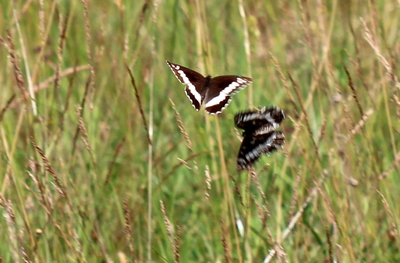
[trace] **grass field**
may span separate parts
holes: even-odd
[[[178,1],[162,0],[126,1],[0,0],[0,211],[0,262],[400,262],[400,176],[400,83],[399,77],[400,37],[400,0],[308,1]],[[241,137],[233,122],[236,112],[272,105],[282,108],[287,116],[281,127],[286,137],[284,149],[261,158],[250,172],[236,172],[236,160]],[[235,74],[252,77],[254,83],[236,95],[222,114],[214,116],[193,109],[180,84],[167,66],[166,60],[212,75]]]

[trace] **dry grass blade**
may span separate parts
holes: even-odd
[[[143,109],[139,93],[138,89],[136,85],[134,77],[130,68],[126,65],[127,70],[130,76],[132,86],[133,86],[135,92],[135,96],[137,100],[140,113],[146,132],[146,134],[148,141],[149,144],[152,144],[152,139],[151,141],[149,130],[146,119]]]
[[[331,198],[330,200],[326,193],[322,190],[320,182],[314,181],[317,189],[320,195],[324,201],[327,207],[327,209],[329,213],[330,218],[328,217],[329,220],[332,221],[334,226],[338,228],[339,232],[343,232],[342,231],[338,223],[338,221],[332,205]]]
[[[55,78],[54,85],[54,89],[57,90],[59,83],[60,76],[59,76],[61,68],[63,51],[64,49],[64,44],[66,40],[66,34],[69,18],[69,12],[68,12],[64,20],[61,14],[59,14],[59,26],[60,34],[58,48],[57,56],[58,62],[56,66]]]
[[[239,4],[238,5],[239,9],[239,13],[242,19],[244,40],[243,40],[245,51],[248,68],[248,73],[251,77],[251,57],[250,44],[249,29],[247,21],[246,13],[245,9],[243,5],[243,0],[238,0]],[[253,85],[248,86],[248,94],[249,94],[248,98],[248,102],[250,107],[253,107]]]
[[[46,38],[45,21],[45,11],[44,0],[39,0],[39,29],[42,40],[41,43],[43,48],[45,46]]]
[[[323,139],[326,132],[327,118],[325,118],[320,130],[320,134],[317,141],[317,147],[319,148],[320,145]]]
[[[327,171],[325,170],[322,175],[322,176],[317,183],[317,185],[312,188],[304,203],[303,204],[297,212],[292,218],[289,223],[287,227],[284,231],[280,240],[279,243],[282,243],[291,232],[303,213],[305,209],[311,202],[318,192],[319,185],[326,179],[327,175]],[[264,260],[263,263],[267,263],[271,261],[276,253],[277,253],[276,249],[272,249]]]
[[[382,65],[383,65],[391,79],[395,84],[396,88],[400,90],[400,83],[397,76],[394,73],[393,67],[392,67],[388,61],[384,56],[381,51],[373,35],[369,29],[365,21],[361,18],[361,21],[364,27],[364,37],[365,39],[370,45],[376,54],[380,61]]]
[[[174,174],[175,171],[180,167],[186,164],[187,164],[188,161],[199,156],[203,154],[207,153],[209,152],[199,152],[201,153],[194,154],[185,159],[181,160],[179,163],[172,167],[171,171],[169,172],[164,176],[162,178],[161,182],[164,182],[170,175]],[[159,188],[161,186],[160,184]]]
[[[50,203],[47,199],[51,197],[47,197],[44,187],[44,186],[40,179],[37,175],[37,172],[32,173],[28,172],[29,176],[32,178],[38,189],[41,197],[41,202],[43,207],[45,211],[48,216],[52,216],[51,215],[50,209],[51,211]]]
[[[138,25],[135,34],[135,41],[133,45],[134,46],[136,46],[139,38],[139,33],[141,29],[145,18],[146,12],[149,8],[150,4],[150,0],[146,0],[143,4],[140,14],[139,19]]]
[[[84,124],[83,118],[81,114],[82,111],[80,107],[78,106],[76,106],[76,114],[78,118],[78,127],[82,135],[81,137],[86,149],[89,152],[93,166],[96,167],[96,162],[91,149],[89,142],[88,134]]]
[[[357,104],[359,112],[360,112],[360,116],[363,116],[364,114],[363,110],[360,103],[358,99],[357,92],[354,86],[354,84],[352,80],[351,76],[346,66],[343,63],[343,67],[348,78],[348,84],[350,88],[352,91],[353,97],[355,100]]]
[[[244,207],[243,198],[242,194],[241,194],[239,186],[236,180],[233,176],[230,175],[229,177],[232,181],[234,184],[234,193],[236,193],[239,199],[240,204]]]
[[[33,89],[33,83],[30,71],[30,68],[28,64],[28,60],[27,53],[26,51],[24,38],[22,34],[19,22],[17,18],[17,12],[14,8],[13,13],[13,15],[18,35],[19,39],[22,56],[24,64],[26,80],[27,80],[27,87],[31,102],[32,112],[35,116],[38,114],[37,109],[37,107],[35,99],[35,95]]]
[[[65,125],[65,117],[67,112],[69,108],[70,99],[71,99],[73,85],[75,80],[76,74],[73,74],[71,78],[70,78],[68,82],[69,82],[67,92],[65,99],[64,106],[61,116],[60,126],[60,130],[61,132],[64,131]],[[75,69],[77,68],[75,66],[73,73],[76,73]]]
[[[31,135],[30,139],[33,146],[39,154],[41,158],[45,165],[46,171],[50,173],[52,176],[54,180],[56,187],[57,190],[61,195],[69,200],[67,193],[65,190],[65,188],[61,182],[60,178],[59,177],[54,170],[51,165],[48,159],[45,155],[43,150],[37,145],[33,137]]]
[[[58,76],[53,76],[44,81],[38,85],[34,87],[34,91],[36,92],[47,87],[53,82],[55,82],[55,81],[68,76],[75,73],[83,70],[90,69],[90,65],[81,65],[71,68],[69,68],[60,73]]]
[[[229,243],[229,237],[227,227],[226,227],[224,222],[222,218],[220,221],[221,229],[221,239],[224,250],[225,263],[227,263],[231,262],[231,251]]]
[[[375,190],[379,195],[380,196],[386,212],[389,216],[391,222],[390,223],[388,231],[389,237],[392,239],[398,239],[398,228],[397,226],[395,217],[390,207],[388,202],[382,193],[376,188],[375,189]]]
[[[132,262],[136,262],[136,260],[134,248],[134,241],[132,237],[132,231],[131,212],[128,206],[128,200],[125,198],[123,202],[123,209],[125,217],[125,222],[124,233],[131,255]]]
[[[267,203],[267,199],[265,194],[263,190],[262,189],[260,182],[259,182],[257,173],[255,172],[253,167],[251,165],[250,169],[250,173],[253,180],[265,203],[265,204]]]
[[[267,206],[268,205],[262,205],[257,202],[257,200],[253,200],[257,208],[258,216],[260,219],[262,224],[262,228],[261,229],[265,231],[265,234],[268,244],[275,248],[277,256],[282,260],[280,261],[287,261],[286,256],[281,245],[277,244],[275,240],[274,240],[272,236],[271,229],[267,226],[267,222],[268,220],[271,216],[271,214]]]
[[[205,175],[206,179],[205,181],[206,185],[205,196],[208,201],[210,201],[210,197],[211,185],[212,180],[210,174],[209,167],[210,166],[206,165],[205,170]]]
[[[178,123],[178,126],[181,132],[184,137],[186,144],[187,148],[192,152],[193,152],[192,145],[191,141],[187,132],[183,124],[183,122],[178,111],[177,110],[175,105],[171,98],[170,101],[170,102],[172,105],[173,111],[174,109],[176,119]]]
[[[91,43],[91,34],[89,13],[89,9],[87,0],[82,0],[83,5],[84,9],[85,27],[86,46],[86,48],[88,56],[89,61],[92,62]]]
[[[345,145],[351,141],[354,137],[364,126],[369,117],[373,114],[374,111],[371,109],[370,109],[364,114],[361,119],[355,127],[351,130],[349,135],[347,137],[344,144]]]
[[[5,113],[10,107],[10,106],[16,97],[15,92],[7,101],[5,106],[3,108],[0,113],[0,123],[1,123]]]
[[[288,94],[290,103],[292,104],[295,110],[296,116],[298,113],[297,106],[295,102],[295,100],[291,91],[290,90],[288,83],[280,65],[274,55],[270,52],[269,53],[272,59],[276,69],[279,74],[280,78],[285,89],[287,94]]]
[[[30,263],[31,261],[28,255],[27,254],[24,246],[22,240],[18,237],[17,232],[17,227],[15,215],[13,207],[11,200],[6,200],[0,193],[0,206],[4,207],[5,213],[3,213],[3,214],[6,220],[8,227],[9,234],[10,240],[13,245],[13,246],[8,248],[11,250],[12,259],[13,257],[15,263],[16,262],[20,262],[20,258],[21,258],[23,262]],[[21,252],[21,257],[19,256],[17,250],[19,246],[20,254]]]
[[[358,78],[361,82],[369,98],[369,100],[374,106],[375,109],[376,105],[374,100],[371,95],[371,91],[366,81],[360,66],[361,63],[359,58],[359,54],[357,54],[357,61],[356,61],[352,58],[351,57],[349,53],[350,60],[353,65],[354,69],[355,68]],[[355,43],[358,41],[354,41]],[[358,52],[357,50],[356,48],[356,52]]]
[[[185,166],[188,170],[193,171],[193,169],[189,166],[188,161],[187,163],[185,159],[177,158],[179,162],[180,160],[181,164]]]
[[[82,1],[84,8],[85,28],[86,46],[87,54],[90,66],[90,75],[88,87],[89,87],[89,91],[93,91],[95,84],[95,76],[94,63],[92,54],[91,49],[92,44],[91,37],[91,32],[90,23],[89,12],[88,1],[86,0],[82,0]],[[94,96],[94,91],[92,95]]]
[[[29,258],[28,254],[27,254],[25,249],[24,246],[21,246],[20,249],[22,256],[22,258],[23,262],[27,263],[31,263],[32,262]]]
[[[287,259],[285,251],[282,245],[280,244],[276,244],[274,247],[275,251],[276,249],[276,254],[280,262],[289,263],[288,259]]]
[[[287,71],[290,80],[292,84],[294,89],[299,103],[302,111],[304,115],[304,118],[307,130],[311,141],[312,141],[317,159],[320,163],[320,158],[318,148],[313,136],[313,135],[309,119],[306,109],[303,103],[302,97],[301,97],[299,88],[298,86],[293,79],[290,73],[288,72]]]
[[[14,212],[12,208],[12,203],[4,198],[0,193],[0,206],[4,208],[4,212],[3,215],[6,221],[8,228],[9,237],[10,243],[9,249],[11,254],[11,256],[14,261],[15,262],[19,262],[19,256],[17,250],[18,243],[16,231],[15,220]]]
[[[163,216],[167,234],[169,238],[173,253],[174,253],[174,261],[175,263],[179,263],[180,262],[179,247],[179,239],[175,238],[173,234],[174,231],[170,221],[167,216],[164,204],[162,200],[160,200],[160,205]],[[180,232],[179,230],[178,233]]]
[[[126,140],[126,136],[124,136],[119,144],[118,144],[108,170],[105,181],[104,180],[104,185],[106,185],[110,182],[109,181],[116,159],[120,153],[123,145],[124,145]]]
[[[10,58],[11,64],[13,65],[14,73],[15,78],[23,100],[26,105],[28,101],[26,92],[24,88],[24,79],[22,75],[21,71],[18,65],[16,56],[15,52],[15,48],[12,35],[11,36],[11,31],[7,30],[7,35],[8,45],[3,41],[2,41],[5,46]]]
[[[256,200],[254,200],[254,202],[257,208],[257,213],[262,225],[261,229],[267,229],[267,221],[269,217],[270,219],[270,213],[266,205],[262,205]],[[268,241],[269,241],[271,245],[275,243],[270,241],[272,241],[272,237],[270,236],[270,232],[268,228],[267,233]]]
[[[325,231],[326,233],[327,240],[328,246],[328,262],[332,262],[332,263],[336,261],[334,261],[333,252],[333,247],[331,239],[331,236],[328,228],[327,227]]]
[[[91,67],[88,65],[80,65],[82,66],[78,66],[71,68],[69,68],[64,71],[60,73],[58,77],[57,76],[53,76],[44,81],[38,85],[34,86],[33,89],[35,93],[39,91],[48,87],[51,83],[57,81],[55,80],[60,79],[66,77],[79,71],[88,69]],[[10,108],[15,108],[19,104],[21,100],[16,99],[10,106]]]
[[[397,166],[399,165],[400,161],[400,152],[398,152],[395,157],[395,159],[391,164],[387,170],[383,172],[378,176],[378,180],[382,180],[388,177],[389,173]]]
[[[89,76],[85,86],[85,90],[80,106],[81,109],[80,116],[83,116],[84,111],[86,102],[88,97],[90,86],[91,80],[90,82],[91,76]],[[78,125],[76,128],[73,140],[73,144],[72,148],[71,159],[73,158],[76,148],[76,146],[80,130],[79,125],[78,123]]]
[[[87,261],[84,256],[83,251],[82,243],[81,242],[78,234],[76,230],[75,229],[71,229],[72,233],[72,237],[75,244],[74,243],[75,252],[78,253],[79,257],[79,261],[86,263]],[[105,260],[105,262],[109,262],[109,260]]]
[[[292,198],[290,204],[289,214],[288,218],[292,218],[295,210],[298,199],[298,192],[301,180],[301,176],[299,171],[296,177],[293,188],[293,193]]]
[[[175,244],[175,248],[174,252],[175,262],[178,263],[180,262],[180,239],[182,232],[180,227],[178,225],[177,228],[176,234],[174,238]]]

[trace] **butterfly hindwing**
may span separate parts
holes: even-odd
[[[206,106],[205,108],[206,112],[212,115],[221,113],[229,104],[231,100],[231,97],[229,96],[227,96],[223,98],[223,100],[218,103],[214,105]]]
[[[231,96],[235,94],[253,82],[251,78],[232,75],[227,75],[225,76],[219,76],[212,78],[204,100],[205,105],[205,109],[208,113],[213,114],[217,114],[223,111],[227,107],[231,100]]]
[[[193,107],[198,111],[200,110],[201,106],[201,96],[200,98],[200,102],[198,99],[190,89],[191,88],[187,87],[185,89],[185,93],[187,97],[188,97],[191,102]]]
[[[280,148],[284,145],[285,139],[284,134],[280,131],[273,131],[262,135],[254,136],[255,135],[245,136],[240,147],[237,160],[237,170],[240,171],[246,169],[252,165],[253,163],[257,161],[262,154],[270,154],[274,151]]]

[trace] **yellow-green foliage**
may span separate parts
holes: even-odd
[[[9,0],[0,2],[0,193],[0,261],[7,262],[209,262],[267,262],[280,260],[295,262],[400,262],[400,244],[398,226],[400,219],[399,165],[400,161],[400,83],[399,79],[400,33],[400,2],[392,0],[362,1],[255,1],[180,1],[172,0],[136,1],[50,0],[26,1]],[[275,104],[285,111],[287,117],[281,126],[286,136],[285,149],[263,157],[254,166],[254,172],[237,173],[235,164],[241,136],[232,123],[236,112]],[[175,78],[166,64],[165,59],[211,75],[234,74],[253,77],[253,84],[236,95],[222,115],[212,116],[194,110],[184,93],[184,88]],[[238,223],[243,224],[243,232],[238,230]]]

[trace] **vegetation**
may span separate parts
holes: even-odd
[[[0,82],[2,87],[0,102],[0,262],[325,262],[400,262],[400,242],[398,228],[400,221],[399,165],[400,161],[400,86],[398,65],[400,53],[400,2],[392,0],[364,1],[242,1],[172,1],[166,0],[116,1],[24,1],[0,1]],[[236,159],[241,137],[232,122],[237,112],[272,105],[282,108],[287,117],[281,125],[287,139],[284,149],[259,160],[251,171],[240,173],[236,172]],[[237,74],[253,78],[253,84],[236,95],[222,114],[214,116],[193,109],[184,93],[184,88],[175,78],[166,64],[165,59],[207,74]]]

